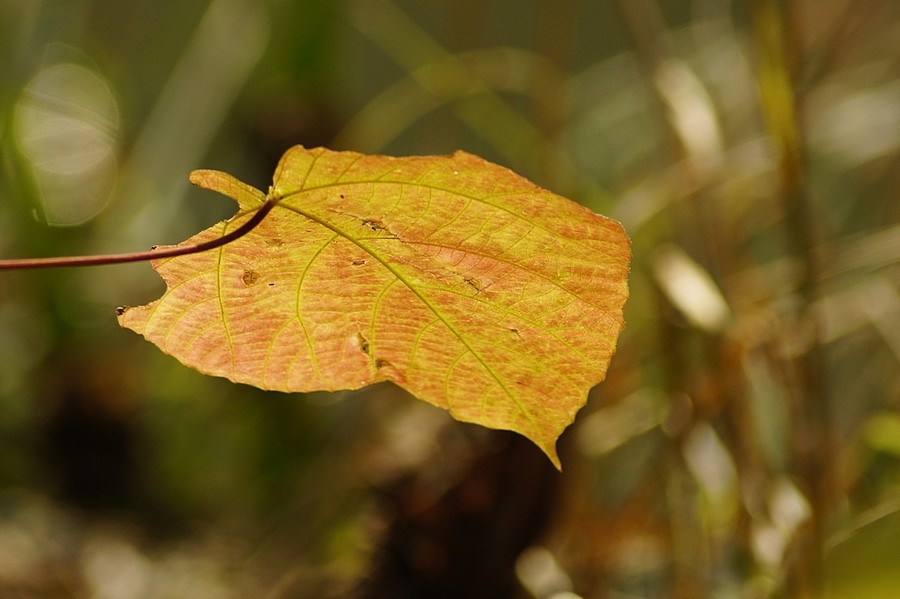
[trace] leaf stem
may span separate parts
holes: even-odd
[[[129,253],[83,256],[73,256],[40,258],[0,259],[0,270],[22,270],[63,267],[95,266],[138,262],[187,255],[202,252],[225,245],[245,235],[258,225],[279,201],[280,197],[270,194],[252,217],[236,229],[216,239],[189,246],[176,246],[163,249]]]

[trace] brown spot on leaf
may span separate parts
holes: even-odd
[[[380,369],[393,366],[391,362],[387,360],[379,358],[375,360],[375,365],[377,369]]]
[[[242,282],[247,286],[251,286],[255,284],[259,280],[261,276],[259,272],[251,269],[245,269],[241,278]]]
[[[467,285],[474,289],[477,293],[481,291],[481,284],[476,278],[466,277],[464,280]]]
[[[357,266],[361,266],[366,264],[366,260],[362,259],[356,259],[352,261],[352,265]]]
[[[372,219],[367,219],[362,221],[363,226],[367,226],[373,231],[377,232],[385,229],[385,227],[380,221]]]

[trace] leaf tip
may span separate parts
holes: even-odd
[[[530,435],[521,431],[521,434],[540,449],[558,471],[562,471],[561,461],[557,452],[556,445],[558,440],[558,436],[552,436],[549,439]]]
[[[239,180],[230,174],[215,170],[201,169],[192,171],[189,176],[190,182],[195,186],[222,194],[237,201],[242,208],[250,208],[257,207],[266,201],[266,195],[259,190]]]
[[[201,188],[216,191],[219,189],[216,184],[220,176],[224,174],[214,170],[204,169],[200,169],[198,170],[193,170],[189,175],[189,181],[194,185]]]
[[[560,472],[562,471],[561,462],[556,451],[555,447],[551,447],[547,448],[541,448],[542,450],[549,459],[555,468]]]
[[[130,329],[134,330],[133,326],[129,323],[130,317],[129,311],[131,310],[131,307],[125,306],[121,306],[116,308],[115,312],[119,326]]]

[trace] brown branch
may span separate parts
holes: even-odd
[[[249,220],[236,229],[216,239],[194,245],[174,247],[164,249],[130,253],[84,256],[10,259],[0,259],[0,270],[19,270],[64,267],[95,266],[138,262],[187,255],[202,252],[225,245],[243,236],[260,224],[265,217],[279,201],[280,197],[269,195],[266,200]]]

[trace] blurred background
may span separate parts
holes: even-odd
[[[294,144],[400,155],[472,151],[623,223],[635,246],[626,326],[609,373],[560,442],[561,474],[535,448],[513,435],[462,424],[386,385],[355,393],[292,395],[268,393],[194,373],[116,324],[114,309],[158,298],[164,287],[148,264],[0,274],[0,596],[109,598],[504,597],[547,599],[667,597],[896,597],[900,582],[900,78],[900,3],[889,0],[452,0],[155,0],[0,0],[0,257],[130,252],[181,240],[235,212],[233,203],[187,184],[192,168],[219,168],[265,190],[280,154]]]

